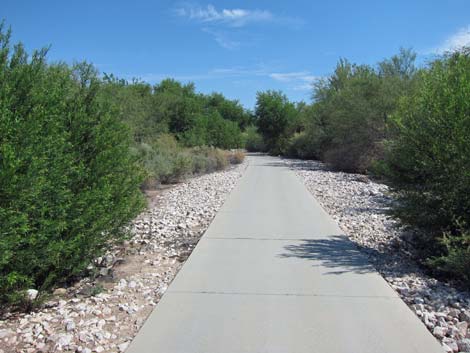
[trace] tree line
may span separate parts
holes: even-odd
[[[21,43],[14,45],[10,43],[11,31],[0,25],[0,303],[23,307],[31,305],[26,299],[25,291],[32,287],[43,293],[57,285],[67,285],[86,273],[91,262],[115,243],[127,237],[128,224],[146,205],[141,189],[156,183],[169,183],[178,181],[186,175],[204,173],[223,169],[230,163],[240,163],[244,157],[242,153],[224,151],[243,147],[243,129],[251,124],[252,114],[235,101],[216,93],[208,95],[197,93],[193,84],[185,84],[169,79],[153,85],[135,80],[128,82],[111,75],[100,75],[92,65],[85,63],[71,65],[47,62],[47,48],[28,54]]]
[[[47,48],[27,54],[22,44],[10,44],[10,32],[0,25],[0,303],[20,306],[31,305],[25,298],[25,289],[36,288],[42,292],[59,285],[67,285],[86,273],[90,263],[113,244],[125,238],[127,226],[146,204],[141,190],[156,183],[175,183],[187,175],[211,172],[242,161],[244,154],[225,150],[243,148],[291,157],[322,160],[335,169],[350,172],[368,173],[381,178],[392,186],[397,198],[394,213],[404,224],[421,230],[414,240],[423,264],[436,271],[470,283],[470,53],[467,49],[438,57],[423,67],[416,67],[414,52],[403,49],[396,55],[373,66],[356,64],[341,59],[332,74],[314,84],[311,103],[292,102],[280,91],[258,92],[254,112],[247,110],[238,101],[228,99],[219,93],[207,94],[198,93],[193,83],[185,84],[169,79],[153,85],[137,80],[127,81],[110,74],[100,75],[92,65],[85,63],[71,65],[47,62]]]
[[[470,285],[470,49],[464,49],[439,56],[421,68],[415,65],[416,53],[402,48],[398,54],[373,66],[356,64],[344,59],[339,60],[333,73],[313,84],[311,104],[293,104],[281,91],[258,92],[255,114],[256,130],[250,130],[246,146],[250,150],[260,150],[297,158],[322,160],[334,169],[348,172],[367,173],[381,179],[392,187],[397,200],[392,213],[401,219],[402,223],[418,231],[413,240],[420,262],[436,274],[449,276]]]

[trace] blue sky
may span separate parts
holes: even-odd
[[[424,62],[435,54],[470,42],[470,0],[424,1],[401,0],[387,1],[324,1],[303,0],[279,1],[272,0],[188,2],[158,0],[132,1],[76,0],[47,1],[1,0],[0,15],[12,28],[14,41],[21,40],[29,50],[51,44],[50,60],[71,62],[85,60],[94,63],[101,72],[113,73],[124,78],[138,77],[153,84],[166,77],[195,82],[197,90],[208,93],[218,91],[233,99],[238,99],[248,108],[253,108],[257,90],[280,89],[292,99],[310,101],[312,80],[330,74],[340,56],[355,62],[373,64],[396,53],[400,47],[411,47],[418,52],[420,61]]]

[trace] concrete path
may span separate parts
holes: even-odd
[[[129,348],[130,353],[376,353],[443,353],[441,346],[350,241],[345,238],[339,228],[318,204],[296,176],[276,158],[257,156],[249,158],[249,166],[239,183]]]

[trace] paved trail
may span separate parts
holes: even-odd
[[[331,218],[325,213],[296,176],[274,157],[249,157],[249,166],[239,183],[129,348],[130,353],[376,353],[443,353],[440,345],[350,241],[346,239]]]

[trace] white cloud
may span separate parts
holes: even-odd
[[[269,77],[277,81],[278,81],[290,84],[291,88],[294,90],[308,90],[312,89],[312,84],[316,81],[322,77],[312,75],[309,71],[302,71],[300,72],[274,73],[269,73]]]
[[[305,22],[298,18],[282,16],[277,16],[268,10],[233,8],[229,9],[225,8],[219,9],[211,4],[204,6],[200,6],[189,3],[184,3],[173,11],[175,15],[203,26],[202,30],[210,33],[215,41],[221,46],[226,49],[235,49],[247,44],[251,41],[246,39],[247,33],[240,30],[254,24],[269,23],[286,27],[293,29],[299,29]],[[245,36],[245,40],[233,40],[232,38],[240,35],[242,32]],[[221,28],[230,29],[230,33],[221,31]],[[253,33],[250,33],[247,38],[253,37]]]
[[[296,91],[308,91],[313,89],[313,84],[312,82],[310,83],[306,83],[293,86],[292,89]]]
[[[137,78],[146,82],[155,83],[167,78],[172,78],[176,80],[185,82],[192,81],[233,78],[247,78],[255,76],[268,76],[269,70],[262,64],[258,64],[251,68],[241,66],[221,68],[215,68],[208,71],[194,74],[181,74],[159,73],[128,74],[121,75],[126,79],[131,80]]]
[[[268,76],[268,71],[265,65],[260,64],[253,68],[240,67],[218,68],[211,70],[211,73],[218,75],[222,75],[226,77],[231,77],[254,76]]]
[[[277,81],[288,82],[299,80],[309,82],[318,79],[318,77],[316,76],[311,75],[308,71],[302,71],[300,72],[276,73],[272,73],[268,75]]]
[[[230,9],[225,9],[217,10],[214,6],[209,4],[205,7],[202,7],[190,5],[186,5],[176,9],[176,14],[179,16],[203,23],[225,24],[232,27],[242,27],[250,23],[254,23],[271,21],[275,18],[270,11],[264,10]]]
[[[239,48],[241,44],[241,42],[230,39],[229,37],[225,32],[216,30],[212,30],[208,28],[204,28],[203,31],[212,35],[215,41],[223,48],[233,50]]]
[[[452,51],[458,50],[466,46],[470,46],[470,26],[468,26],[458,30],[457,32],[453,34],[448,38],[438,47],[433,50],[433,52],[440,54],[447,52]]]
[[[137,77],[146,82],[155,83],[164,79],[170,77],[182,82],[208,80],[229,79],[242,80],[260,78],[269,78],[282,83],[286,90],[301,91],[307,91],[312,90],[313,83],[322,77],[313,75],[308,71],[273,72],[273,68],[261,63],[251,67],[236,66],[234,67],[225,67],[214,68],[205,72],[193,74],[158,74],[150,73],[138,75],[123,75],[127,80]]]

